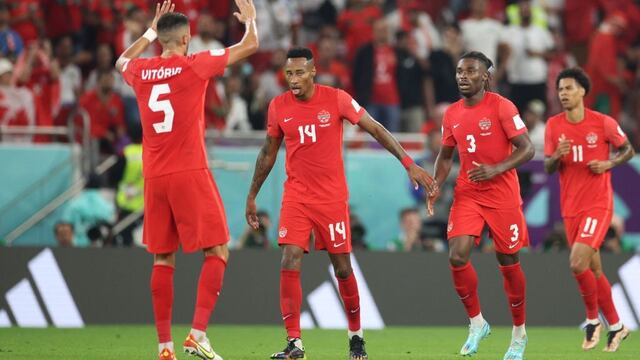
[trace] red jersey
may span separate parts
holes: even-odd
[[[397,63],[394,49],[389,46],[381,46],[374,49],[374,68],[375,66],[371,101],[372,103],[384,105],[399,105],[399,98],[396,73]]]
[[[112,92],[104,103],[100,99],[99,94],[95,90],[84,94],[80,100],[80,105],[88,112],[90,119],[90,127],[91,137],[99,139],[105,137],[111,128],[125,128],[124,115],[124,109],[122,101],[118,95]]]
[[[571,151],[560,159],[559,174],[561,193],[561,209],[563,217],[572,217],[585,210],[596,208],[613,209],[613,193],[611,183],[611,176],[609,171],[602,174],[593,174],[587,164],[593,160],[609,160],[610,146],[619,147],[626,142],[626,136],[615,120],[607,115],[585,108],[584,119],[578,123],[569,122],[564,112],[556,115],[548,119],[545,130],[545,145],[544,150],[545,156],[551,156],[555,151],[562,133],[571,142]]]
[[[462,99],[449,106],[443,118],[442,131],[442,144],[446,146],[457,147],[460,158],[461,167],[456,181],[455,194],[469,195],[478,203],[483,206],[493,208],[511,208],[521,205],[520,189],[516,169],[509,170],[487,181],[475,182],[470,181],[467,175],[468,171],[476,167],[473,162],[481,164],[494,165],[503,161],[511,155],[513,146],[510,139],[528,132],[513,102],[495,93],[486,92],[481,102],[471,107],[466,106]]]
[[[356,125],[365,111],[346,91],[316,84],[313,96],[306,101],[297,100],[290,90],[274,98],[270,103],[268,112],[267,135],[274,137],[284,137],[286,152],[286,166],[287,179],[284,185],[283,202],[290,201],[306,203],[326,203],[346,201],[348,196],[342,153],[343,131],[343,118]]]
[[[167,58],[156,57],[132,59],[123,67],[123,78],[135,91],[141,118],[143,133],[143,170],[145,178],[150,178],[182,171],[209,168],[204,141],[204,103],[205,91],[210,78],[222,74],[228,60],[228,49],[199,52],[188,56],[174,56]]]

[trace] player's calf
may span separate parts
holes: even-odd
[[[294,338],[292,339],[287,339],[287,345],[282,351],[275,353],[271,355],[270,359],[300,359],[307,360],[304,347],[301,338]]]

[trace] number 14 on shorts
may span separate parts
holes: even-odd
[[[346,240],[346,230],[345,223],[343,220],[342,222],[338,222],[334,224],[329,224],[329,229],[331,241],[334,242],[336,241],[336,233],[343,238],[342,239],[342,240]]]

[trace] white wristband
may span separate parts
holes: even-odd
[[[154,30],[150,28],[146,30],[146,31],[142,36],[150,42],[152,42],[157,39],[157,32]]]

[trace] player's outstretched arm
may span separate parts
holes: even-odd
[[[408,175],[415,186],[421,185],[430,193],[437,191],[437,184],[430,175],[422,168],[414,163],[413,161],[400,144],[390,132],[374,119],[373,119],[366,111],[357,124],[372,136],[384,147],[392,154],[402,162],[403,166],[407,169]]]
[[[256,11],[252,0],[235,0],[235,2],[240,12],[234,12],[234,16],[242,23],[245,24],[245,33],[241,41],[229,48],[228,66],[251,55],[257,51],[259,44],[255,19],[256,17]]]
[[[522,134],[512,138],[511,142],[516,148],[510,156],[500,163],[494,165],[473,163],[476,167],[468,172],[468,176],[469,180],[476,182],[489,180],[498,175],[504,172],[517,167],[532,159],[535,153],[535,150],[527,134]]]
[[[614,167],[624,163],[630,160],[635,155],[635,151],[627,139],[617,150],[616,155],[611,159],[602,161],[596,160],[591,161],[587,164],[592,172],[596,174],[601,174],[609,170]]]
[[[257,158],[252,181],[246,202],[246,217],[247,223],[255,229],[258,229],[259,225],[255,200],[263,183],[268,176],[276,160],[279,149],[282,141],[282,137],[275,137],[267,135],[263,146]]]
[[[454,147],[443,145],[441,145],[438,156],[437,156],[434,167],[435,169],[434,178],[437,184],[441,184],[445,181],[449,174],[453,163]],[[427,212],[429,216],[434,216],[434,210],[433,206],[437,200],[440,194],[439,188],[437,191],[428,195],[427,204]]]
[[[166,0],[161,3],[156,3],[156,12],[150,28],[139,38],[122,53],[116,62],[116,67],[118,71],[122,72],[127,62],[140,56],[157,37],[157,23],[160,17],[168,12],[172,12],[175,8],[175,4],[172,4],[171,0]]]

